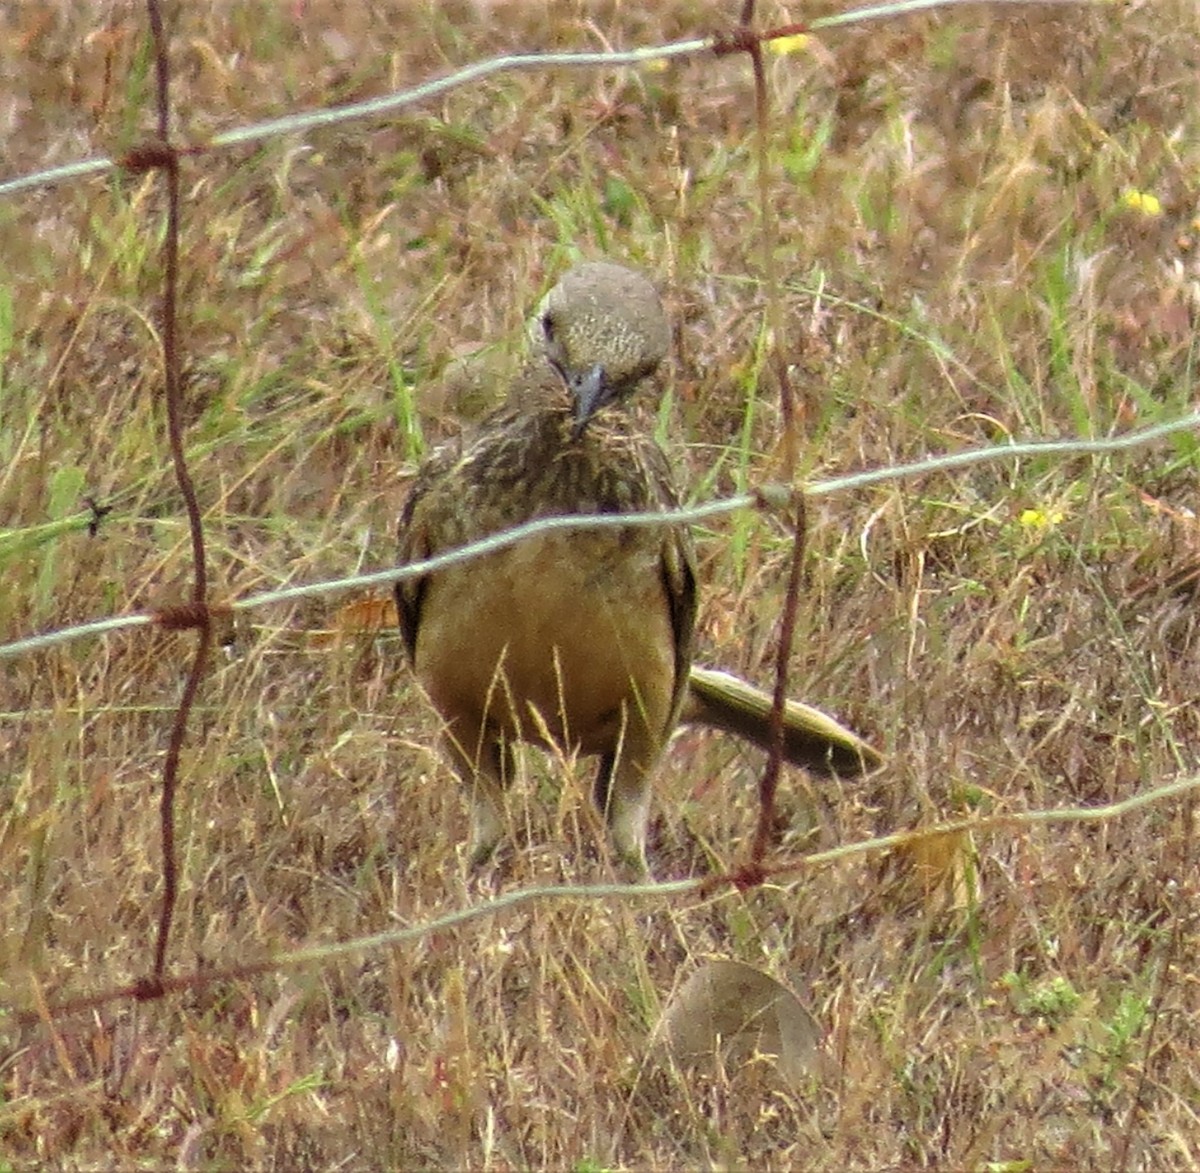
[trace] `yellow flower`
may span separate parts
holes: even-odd
[[[1125,192],[1122,201],[1127,208],[1139,212],[1149,217],[1159,217],[1162,213],[1161,201],[1152,193],[1131,189]]]
[[[1056,526],[1062,522],[1065,516],[1064,511],[1058,508],[1045,509],[1035,508],[1029,508],[1022,511],[1019,517],[1020,524],[1027,529],[1047,529]]]
[[[808,44],[810,39],[807,34],[795,34],[774,38],[768,42],[769,49],[778,56],[802,51]]]

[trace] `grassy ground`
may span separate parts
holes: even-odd
[[[973,879],[924,892],[898,860],[858,858],[789,885],[695,901],[535,905],[396,949],[6,1032],[0,1068],[0,1168],[679,1167],[1189,1168],[1200,1164],[1194,812],[1178,802],[1110,823],[980,836]],[[404,115],[200,158],[185,165],[182,301],[189,448],[219,597],[389,565],[404,480],[419,452],[488,405],[472,355],[500,374],[520,359],[523,315],[572,257],[610,255],[653,273],[678,325],[668,432],[697,500],[770,476],[779,416],[765,349],[748,64],[727,58],[625,72],[537,71],[495,78]],[[807,410],[804,475],[815,477],[1018,437],[1106,435],[1183,413],[1194,399],[1200,19],[1191,0],[1081,8],[969,10],[841,32],[769,63],[774,105],[771,185],[785,285],[785,348]],[[1184,436],[1122,458],[997,464],[824,498],[815,504],[793,688],[887,748],[884,772],[814,795],[793,775],[781,791],[780,856],[959,815],[1112,801],[1190,770],[1200,732],[1194,599],[1196,441]],[[582,769],[528,755],[516,818],[529,828],[497,874],[468,887],[460,861],[466,810],[393,637],[325,639],[345,598],[254,613],[232,653],[214,658],[184,752],[175,964],[218,966],[419,921],[523,883],[602,878]],[[67,184],[0,203],[0,638],[185,598],[189,542],[166,451],[154,309],[160,286],[161,183],[148,176]],[[0,687],[0,1002],[19,1009],[107,987],[148,971],[158,909],[157,779],[192,640],[137,631],[2,663]],[[270,115],[377,94],[507,49],[621,47],[707,33],[723,21],[713,4],[231,4],[180,5],[174,36],[179,126],[195,136]],[[150,77],[140,5],[17,5],[0,16],[5,175],[126,145],[149,125]],[[672,990],[710,955],[746,961],[789,982],[826,1030],[825,1063],[797,1085],[763,1062],[702,1079],[648,1061],[647,1033]],[[653,836],[656,871],[676,877],[737,865],[754,824],[757,757],[719,738],[682,733],[663,764]],[[768,681],[790,537],[773,519],[740,515],[703,533],[703,659]],[[113,507],[94,537],[78,521],[86,495]]]

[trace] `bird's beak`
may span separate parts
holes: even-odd
[[[576,437],[580,435],[596,411],[614,398],[614,391],[601,364],[597,364],[584,371],[564,372],[564,378],[574,402],[575,428],[574,433]]]

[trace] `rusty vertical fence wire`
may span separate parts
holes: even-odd
[[[192,602],[199,616],[198,635],[189,672],[172,723],[162,773],[160,808],[162,868],[162,895],[154,956],[152,988],[161,988],[178,888],[175,836],[175,798],[178,786],[180,759],[192,708],[200,686],[212,637],[212,624],[207,612],[207,572],[203,522],[187,460],[183,438],[181,368],[177,307],[179,275],[180,199],[180,161],[172,145],[169,41],[159,0],[146,0],[155,67],[157,135],[167,187],[167,219],[164,243],[164,271],[161,315],[165,401],[173,469],[185,505],[192,548],[193,572]]]

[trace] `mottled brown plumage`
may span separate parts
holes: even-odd
[[[678,715],[691,657],[696,603],[691,538],[684,526],[546,533],[467,565],[397,586],[403,634],[418,676],[446,721],[456,768],[473,785],[472,859],[488,855],[501,835],[500,790],[508,773],[508,748],[517,740],[565,744],[602,758],[595,791],[622,856],[642,860],[649,776]],[[420,470],[401,518],[401,554],[406,560],[430,555],[541,516],[624,512],[677,506],[672,475],[663,451],[630,420],[625,400],[662,362],[670,332],[657,295],[644,278],[618,266],[593,263],[572,269],[546,298],[539,320],[548,364],[517,381],[507,406],[486,420],[463,449],[435,456]]]
[[[555,743],[601,757],[594,793],[620,855],[642,867],[651,773],[680,715],[766,743],[765,696],[720,674],[691,669],[696,604],[693,542],[686,526],[660,526],[548,532],[471,562],[396,586],[402,633],[418,677],[443,717],[456,769],[473,791],[470,855],[475,862],[489,855],[502,834],[502,796],[513,742]],[[659,298],[646,278],[614,264],[594,263],[574,267],[546,296],[538,320],[546,358],[515,381],[507,405],[485,420],[468,442],[436,453],[418,471],[399,523],[402,559],[421,559],[536,518],[564,514],[604,514],[674,508],[679,503],[668,459],[631,410],[630,399],[652,376],[669,349],[670,331]],[[873,763],[874,751],[827,719],[806,719],[797,705],[790,716],[788,758],[819,768],[851,772]]]

